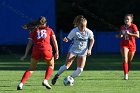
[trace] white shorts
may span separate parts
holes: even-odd
[[[70,49],[69,52],[73,54],[75,56],[86,56],[87,54],[87,49],[88,51],[87,47],[86,49],[79,51],[74,50]]]

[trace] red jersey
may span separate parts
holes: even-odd
[[[133,48],[137,47],[136,46],[135,41],[135,37],[129,35],[128,36],[126,32],[129,31],[131,33],[136,33],[138,30],[137,26],[134,24],[132,24],[128,27],[127,27],[124,25],[122,25],[120,29],[121,29],[121,33],[123,34],[123,37],[122,37],[120,45],[121,47],[126,46],[130,48],[132,47]]]
[[[33,31],[31,32],[29,38],[31,38],[34,42],[34,46],[32,52],[32,58],[36,58],[34,59],[38,60],[42,57],[46,60],[50,60],[51,59],[53,55],[52,54],[52,47],[50,43],[50,39],[53,34],[54,36],[54,33],[52,29],[48,27],[44,26],[46,27],[41,27],[37,28]]]
[[[50,38],[53,34],[54,36],[54,33],[52,29],[48,27],[44,26],[46,27],[41,27],[37,28],[33,31],[31,32],[29,38],[30,38],[34,41],[34,45],[38,45],[42,46],[50,44]]]

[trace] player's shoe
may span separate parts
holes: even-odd
[[[125,74],[124,76],[124,80],[128,80],[128,74]]]
[[[18,87],[17,85],[17,90],[22,90],[23,88],[23,83],[19,83]]]
[[[42,85],[46,87],[48,89],[52,89],[52,88],[49,84],[47,80],[44,80],[42,83]]]
[[[52,85],[55,85],[56,82],[59,77],[57,74],[53,77],[51,84],[52,82]]]

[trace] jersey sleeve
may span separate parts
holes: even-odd
[[[133,23],[132,27],[135,33],[136,31],[137,33],[138,29],[137,26],[134,24]]]
[[[75,35],[75,30],[73,30],[75,29],[71,30],[67,37],[68,39],[72,40]]]
[[[87,33],[88,31],[88,38],[90,39],[94,38],[94,34],[93,34],[92,30],[91,30],[87,28],[86,29]]]
[[[94,35],[92,31],[90,29],[89,34],[89,39],[95,38],[94,37]]]
[[[55,35],[53,30],[51,28],[50,30],[50,36],[51,36]]]

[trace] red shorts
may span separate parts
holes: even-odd
[[[52,53],[52,49],[51,45],[41,46],[34,45],[33,49],[32,50],[32,58],[36,58],[34,59],[39,60],[41,58],[43,58],[45,60],[50,60],[52,58],[53,54]]]
[[[126,46],[120,46],[120,48],[124,48],[124,47],[128,48],[130,52],[135,52],[136,51],[136,47]]]
[[[136,50],[136,46],[135,42],[129,40],[129,41],[122,40],[120,44],[120,48],[124,48],[124,47],[128,48],[130,52],[135,52]]]

